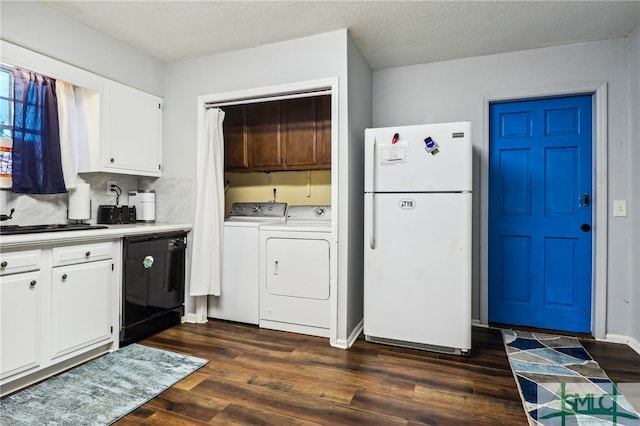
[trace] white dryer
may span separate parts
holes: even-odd
[[[253,324],[259,323],[259,225],[267,223],[281,223],[285,221],[287,203],[257,202],[250,203],[234,203],[229,214],[229,219],[224,222],[222,265],[221,296],[208,296],[207,317]]]
[[[289,206],[286,223],[272,223],[260,225],[260,245],[259,249],[260,277],[259,323],[260,327],[325,337],[329,337],[331,302],[332,295],[330,290],[331,266],[331,210],[329,206]]]

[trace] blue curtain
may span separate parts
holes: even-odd
[[[14,83],[13,160],[12,191],[17,193],[44,194],[62,193],[66,192],[62,169],[58,117],[57,100],[55,92],[55,79],[19,69],[13,71]]]

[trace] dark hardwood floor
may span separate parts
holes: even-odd
[[[205,324],[184,324],[162,332],[139,343],[209,359],[208,364],[119,421],[115,425],[185,425],[204,424],[229,425],[526,425],[527,421],[505,353],[500,332],[496,329],[473,328],[473,354],[468,358],[374,344],[359,339],[351,349],[345,350],[330,347],[327,339],[268,330],[248,325],[212,320]],[[592,341],[582,343],[615,382],[640,382],[640,356],[626,346]]]

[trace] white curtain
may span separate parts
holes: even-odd
[[[76,187],[76,183],[78,164],[78,136],[77,123],[80,121],[76,109],[76,99],[73,85],[60,80],[56,80],[56,93],[58,105],[58,112],[60,139],[61,159],[62,168],[65,185],[67,189],[72,189]]]
[[[222,243],[224,224],[224,142],[222,125],[225,113],[217,108],[206,109],[203,126],[201,130],[197,148],[196,210],[192,233],[192,257],[190,284],[190,296],[220,295],[222,256]]]

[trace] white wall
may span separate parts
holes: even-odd
[[[68,17],[38,2],[28,1],[2,1],[0,5],[0,38],[59,60],[156,95],[164,96],[164,64],[159,60],[136,50],[98,31]]]
[[[347,115],[347,45],[348,35],[346,29],[319,35],[259,47],[168,64],[166,68],[166,89],[164,101],[164,165],[163,176],[184,179],[184,188],[194,188],[195,176],[197,129],[197,98],[201,96],[338,77],[338,117],[334,117],[338,126],[340,152],[337,166],[340,171],[340,182],[332,183],[333,190],[339,191],[340,205],[349,206],[347,189],[351,184],[351,176],[346,173],[349,151],[350,138]],[[338,274],[338,288],[339,318],[345,318],[349,309],[347,277],[351,278],[354,274],[349,270],[362,266],[348,262],[347,250],[349,239],[348,230],[352,219],[348,215],[349,209],[340,207],[338,235],[340,247],[338,251],[340,270]],[[350,332],[345,322],[338,325],[338,340],[345,339]],[[187,305],[188,312],[194,312],[194,301],[190,300]],[[196,192],[192,189],[192,200]],[[190,219],[195,212],[191,211]]]
[[[631,190],[628,205],[628,213],[631,223],[630,234],[632,239],[631,243],[630,274],[631,293],[630,310],[630,320],[631,324],[630,337],[634,340],[633,344],[636,351],[640,352],[640,264],[638,260],[640,256],[640,27],[629,38],[629,54],[630,62],[629,67],[630,83],[629,87],[630,99],[630,143],[631,147],[630,164],[630,184]]]
[[[473,317],[479,320],[481,299],[480,278],[486,266],[479,263],[481,211],[487,200],[487,189],[481,186],[480,178],[483,159],[488,159],[484,111],[486,100],[502,93],[554,88],[564,89],[573,86],[608,83],[608,183],[609,199],[631,199],[630,174],[629,104],[629,72],[627,39],[610,40],[472,58],[422,65],[389,69],[374,72],[373,121],[375,127],[437,122],[470,120],[473,124],[474,154],[474,220]],[[628,336],[631,328],[629,305],[631,290],[630,265],[632,261],[630,251],[631,218],[611,217],[609,206],[608,229],[607,334]],[[635,164],[640,161],[635,150]]]

